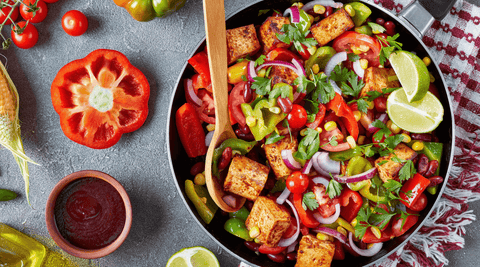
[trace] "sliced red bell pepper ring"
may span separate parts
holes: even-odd
[[[176,113],[176,121],[177,131],[180,137],[181,142],[188,156],[192,158],[206,154],[207,150],[205,143],[205,138],[206,136],[196,110],[193,105],[189,103],[186,103],[178,109]]]
[[[344,188],[340,196],[340,205],[342,206],[340,214],[346,221],[351,222],[357,215],[359,211],[363,204],[363,200],[360,194],[359,193],[349,189],[350,188]]]
[[[114,50],[99,49],[88,54],[85,58],[72,61],[60,69],[51,85],[51,95],[53,107],[60,117],[60,125],[65,135],[70,139],[78,143],[94,149],[101,149],[110,147],[116,144],[124,133],[133,132],[143,125],[148,115],[148,102],[150,94],[150,87],[147,79],[143,73],[131,64],[126,56],[119,52]]]
[[[413,205],[428,186],[430,184],[430,180],[417,173],[413,176],[413,177],[406,181],[402,187],[400,194],[399,192],[400,201],[404,204],[409,208]]]
[[[356,140],[357,140],[359,133],[358,125],[356,120],[351,109],[350,108],[343,99],[343,98],[340,94],[336,93],[334,98],[330,102],[326,104],[326,109],[331,110],[341,119],[351,136]]]
[[[301,222],[303,225],[309,228],[314,228],[320,225],[320,223],[314,218],[313,213],[312,211],[308,210],[304,210],[302,206],[303,196],[303,194],[293,194],[293,203],[298,214]]]

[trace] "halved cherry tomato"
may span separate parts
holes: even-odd
[[[38,31],[34,25],[30,23],[25,27],[26,22],[25,21],[21,21],[14,26],[14,29],[19,28],[21,28],[26,27],[21,34],[17,34],[14,30],[11,31],[11,37],[15,45],[20,48],[24,49],[28,49],[32,47],[37,43],[38,39]]]
[[[309,177],[305,174],[299,171],[295,171],[289,175],[286,181],[286,186],[290,192],[296,194],[300,194],[304,192],[308,187],[309,183]]]
[[[374,38],[367,35],[358,33],[353,31],[347,31],[335,39],[333,43],[333,48],[338,52],[347,51],[352,52],[351,46],[359,47],[362,46],[366,46],[370,49],[365,53],[361,53],[359,56],[369,61],[369,66],[373,66],[376,67],[380,65],[379,60],[379,55],[381,48],[380,43]]]
[[[403,234],[418,222],[418,216],[416,215],[408,215],[405,220],[403,227],[402,228],[403,219],[402,219],[400,214],[396,214],[392,219],[392,227],[391,225],[393,235],[397,237],[402,235]]]
[[[379,238],[376,237],[371,230],[370,227],[366,230],[365,234],[362,239],[363,242],[368,244],[371,243],[376,243],[385,242],[395,237],[391,228],[387,228],[386,230],[381,232],[381,237]]]
[[[67,12],[66,12],[62,18],[62,27],[66,33],[72,36],[79,36],[83,34],[87,31],[88,27],[88,20],[86,16],[81,12],[77,10],[71,10]]]
[[[5,23],[5,25],[9,25],[12,23],[12,19],[14,22],[18,18],[19,12],[18,7],[15,7],[15,8],[10,16],[11,19],[7,19],[7,18],[13,8],[7,6],[0,9],[0,24],[3,23]],[[10,0],[9,3],[9,4],[13,6],[14,2]]]
[[[303,64],[303,60],[296,54],[290,50],[285,48],[275,48],[275,49],[269,52],[266,56],[266,60],[270,61],[279,60],[277,61],[282,61],[291,62],[293,58],[297,59],[298,60]]]
[[[293,104],[292,109],[292,111],[287,115],[287,119],[290,127],[293,129],[299,129],[303,127],[306,124],[307,120],[307,113],[305,109],[301,106],[297,104]]]
[[[326,110],[325,106],[323,104],[319,103],[319,109],[318,113],[317,113],[314,121],[310,123],[307,123],[306,126],[312,129],[314,129],[318,127],[323,120],[325,116]]]
[[[23,2],[20,6],[20,15],[26,20],[31,22],[32,23],[39,23],[43,21],[46,17],[48,12],[48,9],[46,3],[42,0],[38,0],[35,11],[33,10],[33,6],[37,0],[23,0]]]
[[[280,246],[272,247],[268,247],[267,245],[263,244],[258,248],[258,251],[263,254],[270,254],[275,255],[280,253],[284,251],[287,247],[278,247]]]

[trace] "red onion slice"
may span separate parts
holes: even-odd
[[[297,239],[299,235],[300,231],[300,227],[297,227],[297,229],[294,235],[289,238],[285,239],[281,239],[278,244],[278,246],[283,247],[287,247],[293,244]],[[287,199],[285,201],[291,208],[292,209],[296,219],[297,225],[298,226],[300,226],[299,216],[298,213],[292,203]]]
[[[327,152],[319,152],[319,156],[317,157],[317,161],[319,165],[320,169],[321,168],[328,173],[335,174],[339,174],[341,166],[339,165],[342,164],[338,161],[331,160],[329,157],[329,153]]]
[[[361,68],[360,62],[361,61],[357,60],[353,63],[353,68],[355,72],[359,77],[363,79],[365,71],[362,67]]]
[[[350,231],[349,234],[349,243],[352,249],[357,253],[362,256],[367,257],[371,257],[375,255],[382,249],[383,245],[383,243],[374,243],[372,247],[369,249],[361,249],[357,247],[353,241],[353,235]]]
[[[277,204],[282,205],[284,204],[285,200],[289,197],[290,193],[291,193],[287,187],[284,190],[276,200]]]
[[[297,239],[295,242],[294,242],[289,246],[288,247],[286,251],[287,253],[291,253],[291,252],[295,251],[296,246],[298,243]]]
[[[313,9],[314,5],[330,6],[334,8],[340,8],[344,5],[341,3],[339,3],[332,0],[316,0],[305,4],[305,5],[301,8],[306,11]]]
[[[330,58],[325,67],[325,74],[329,77],[333,71],[335,67],[335,66],[344,61],[347,60],[347,53],[345,52],[338,52]]]
[[[272,66],[278,66],[288,68],[294,71],[298,76],[302,76],[302,75],[301,71],[296,68],[292,63],[290,63],[283,61],[268,61],[261,65],[256,68],[257,73],[260,69],[261,69],[265,67]]]
[[[291,15],[291,23],[299,23],[300,21],[300,13],[297,6],[293,6],[285,10],[285,12],[283,14],[284,17],[288,17],[286,16]]]
[[[313,215],[317,221],[323,224],[331,224],[333,223],[339,218],[340,214],[340,204],[336,204],[335,207],[336,211],[335,212],[332,216],[325,218],[322,216],[317,212],[313,213]]]
[[[208,148],[210,145],[211,141],[213,137],[214,131],[211,131],[207,133],[205,140],[205,144]]]
[[[312,158],[312,160],[311,158],[312,164],[317,173],[324,176],[329,176],[329,173],[324,170],[321,168],[317,159],[320,154],[320,152],[316,152]]]
[[[328,188],[329,180],[323,177],[319,176],[315,177],[311,180],[316,184],[321,184],[325,186],[325,188]]]
[[[298,71],[297,74],[302,72],[303,76],[306,76],[306,74],[305,70],[300,61],[295,58],[292,59],[292,64],[296,67]]]
[[[343,176],[335,175],[334,178],[337,182],[342,183],[349,183],[358,182],[370,179],[374,177],[377,172],[377,168],[375,166],[374,168],[359,174],[351,176]]]
[[[339,232],[333,229],[327,227],[323,227],[321,226],[319,227],[313,228],[312,231],[318,233],[323,233],[332,236],[337,239],[341,242],[345,244],[347,243],[347,237]]]
[[[188,95],[193,102],[199,106],[201,106],[203,102],[196,94],[193,87],[193,81],[190,79],[186,79],[185,83],[186,89],[186,91]]]
[[[226,195],[222,197],[223,201],[229,206],[233,208],[235,208],[237,204],[237,200],[234,196],[230,195]]]
[[[254,82],[254,78],[258,76],[257,75],[255,69],[255,62],[253,61],[249,61],[247,65],[247,75],[248,79],[252,82]]]
[[[302,170],[302,173],[305,174],[309,174],[312,167],[313,166],[313,162],[312,161],[314,160],[307,160]]]
[[[281,155],[284,162],[289,169],[296,170],[300,170],[302,167],[300,163],[296,161],[293,157],[292,151],[288,149],[286,149],[281,151]]]

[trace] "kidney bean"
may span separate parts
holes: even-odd
[[[232,148],[230,147],[226,147],[228,148],[225,148],[219,161],[218,167],[220,170],[226,168],[230,162],[232,158]]]
[[[239,130],[238,128],[236,131],[235,129],[235,133],[238,138],[246,141],[253,141],[254,139],[254,137],[252,133],[244,134],[246,133],[241,132],[240,128]]]
[[[287,258],[285,254],[281,253],[277,254],[267,254],[267,257],[271,260],[278,263],[283,263],[285,262]]]
[[[193,165],[190,171],[190,174],[193,176],[197,175],[199,173],[203,172],[205,168],[205,164],[202,160],[202,162],[198,162]]]
[[[287,114],[291,112],[293,107],[293,103],[292,102],[288,97],[286,98],[278,97],[277,99],[277,103],[280,107],[282,111],[282,112]]]
[[[428,165],[427,171],[425,172],[424,177],[426,177],[427,178],[432,176],[436,171],[439,165],[438,161],[436,160],[431,160]]]
[[[248,125],[244,125],[244,126],[239,125],[238,129],[243,133],[246,134],[251,133],[250,129]]]
[[[329,6],[325,6],[325,11],[323,15],[325,18],[329,16],[333,13],[333,7]]]
[[[375,22],[380,25],[383,26],[384,26],[385,22],[386,21],[382,18],[377,18]]]
[[[412,140],[420,140],[426,142],[430,142],[432,141],[432,137],[431,134],[424,133],[420,134],[416,133],[411,133],[411,135],[410,135]]]
[[[243,91],[244,102],[245,101],[247,103],[251,102],[253,99],[253,91],[249,85],[249,83],[245,83],[245,87]]]
[[[244,244],[247,248],[255,252],[257,252],[259,247],[260,247],[260,244],[256,243],[253,241],[245,241]]]
[[[444,177],[438,176],[434,176],[427,179],[431,180],[430,181],[429,187],[430,186],[435,186],[442,183],[444,179],[442,178]]]
[[[291,253],[287,253],[286,256],[287,260],[292,261],[296,261],[297,257],[297,253],[295,252],[289,252]]]
[[[417,170],[417,171],[420,175],[424,176],[426,171],[427,171],[429,163],[429,161],[428,157],[424,154],[420,154],[418,161]]]

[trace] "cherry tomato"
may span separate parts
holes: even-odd
[[[377,112],[382,113],[386,112],[386,107],[387,97],[382,96],[374,99],[374,106]]]
[[[281,247],[277,246],[275,247],[268,247],[267,245],[263,244],[258,248],[258,251],[263,254],[271,254],[273,255],[278,254],[284,251],[287,247]]]
[[[418,212],[424,210],[427,205],[428,201],[427,197],[423,192],[419,197],[410,207],[411,210]]]
[[[249,86],[248,82],[239,82],[234,86],[228,97],[228,108],[232,111],[232,115],[238,123],[239,125],[243,127],[247,125],[247,123],[241,107],[242,104],[245,103],[245,97],[243,97],[244,91],[248,89],[246,88]]]
[[[42,0],[38,0],[36,7],[37,8],[35,11],[31,10],[33,5],[34,5],[37,0],[24,0],[22,4],[20,6],[20,14],[24,19],[29,21],[32,23],[39,23],[43,21],[46,17],[48,12],[48,9],[46,3]]]
[[[360,57],[369,60],[369,66],[376,67],[380,65],[379,60],[379,55],[381,48],[380,43],[374,38],[367,35],[358,33],[353,31],[347,31],[335,39],[333,43],[333,48],[338,52],[347,51],[352,53],[351,47],[353,46],[357,47],[364,46],[370,47],[368,51],[359,55]]]
[[[44,2],[49,3],[54,3],[58,1],[59,0],[43,0]]]
[[[398,214],[393,217],[391,228],[392,226],[393,235],[397,237],[402,235],[403,234],[418,222],[418,215],[408,215],[402,228],[403,219],[401,219],[400,214]]]
[[[79,36],[85,33],[88,27],[88,21],[86,16],[81,12],[77,10],[71,10],[65,13],[65,14],[62,18],[62,26],[65,32],[70,35],[73,36]]]
[[[0,24],[6,22],[5,23],[5,25],[9,25],[12,23],[12,19],[14,22],[18,17],[19,14],[18,7],[15,7],[15,8],[10,16],[11,20],[9,19],[5,22],[5,21],[10,13],[12,9],[11,7],[5,7],[0,10]],[[9,3],[10,4],[14,4],[11,0]]]
[[[307,175],[299,171],[296,171],[291,174],[288,177],[286,181],[286,186],[290,192],[296,194],[300,194],[304,192],[308,187],[309,183],[309,179]]]
[[[38,32],[36,28],[33,24],[29,23],[28,23],[26,27],[25,26],[27,22],[25,21],[20,21],[14,28],[14,29],[21,28],[25,27],[25,28],[21,34],[17,34],[13,29],[11,32],[11,37],[15,45],[20,48],[24,49],[28,49],[32,47],[37,43],[38,39]]]
[[[287,119],[289,124],[292,129],[299,129],[303,127],[306,124],[307,120],[307,113],[305,109],[300,105],[297,104],[293,104],[292,109],[292,111],[287,115]]]

